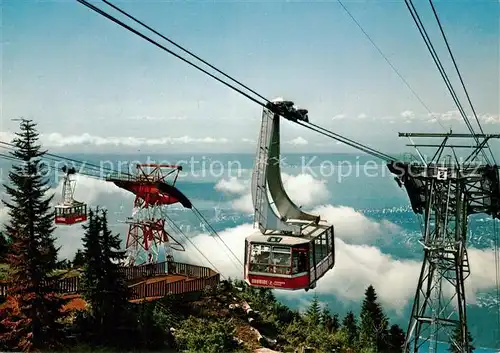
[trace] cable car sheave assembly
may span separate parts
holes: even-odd
[[[134,194],[135,198],[133,205],[132,216],[127,218],[126,222],[129,226],[126,243],[127,255],[127,263],[131,266],[138,263],[159,263],[159,250],[163,246],[166,259],[173,261],[173,251],[185,251],[184,246],[175,239],[171,233],[166,230],[166,218],[164,214],[167,206],[179,203],[186,208],[192,208],[191,202],[175,186],[182,166],[163,164],[137,164],[135,177],[119,173],[108,175],[105,180],[113,183],[117,186]]]
[[[74,200],[73,196],[75,189],[75,181],[71,179],[71,175],[77,174],[75,168],[71,167],[63,166],[62,170],[65,174],[63,181],[62,196],[61,203],[55,206],[55,224],[62,225],[71,225],[87,221],[87,206],[85,203]]]
[[[301,120],[308,120],[307,111],[293,109],[293,102],[284,101],[272,103],[263,109],[260,135],[258,141],[256,158],[252,176],[251,190],[254,207],[254,222],[260,230],[245,239],[245,280],[250,286],[267,287],[291,290],[303,289],[308,290],[315,287],[318,280],[334,266],[335,259],[334,250],[334,230],[332,225],[320,220],[321,217],[304,212],[292,202],[285,190],[282,181],[280,163],[280,116],[277,111],[287,110],[293,114],[287,114]]]

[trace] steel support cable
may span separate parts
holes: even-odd
[[[413,4],[412,0],[405,0],[405,3],[419,31],[419,32],[425,43],[427,48],[429,51],[433,60],[437,67],[439,72],[445,83],[452,97],[469,130],[471,134],[476,135],[461,105],[449,79],[436,51],[420,18],[416,9]],[[476,142],[479,144],[477,137],[476,138]]]
[[[119,12],[135,22],[141,25],[147,29],[186,53],[190,55],[209,67],[214,70],[221,74],[225,77],[236,83],[258,97],[269,103],[271,103],[268,99],[258,93],[242,83],[222,71],[201,58],[192,52],[188,50],[172,40],[160,33],[146,24],[115,5],[106,0],[101,0],[106,4]]]
[[[78,160],[67,157],[65,157],[47,152],[45,152],[45,154],[44,158],[51,159],[48,157],[52,157],[57,158],[63,160],[69,161],[85,166],[91,167],[96,169],[99,171],[103,171],[115,172],[115,170],[109,168],[96,165],[91,163],[79,161]],[[0,146],[0,148],[3,148],[13,150],[16,146],[15,144],[3,141],[0,141],[0,145],[4,145],[5,146]]]
[[[188,240],[188,241],[208,262],[217,272],[221,273],[200,250],[196,246],[182,231],[173,221],[169,216],[168,218],[172,225]],[[8,155],[0,154],[0,159],[6,159],[14,161],[22,161],[18,158],[9,156]],[[79,174],[93,178],[98,179],[102,179],[100,178],[99,178],[94,175],[82,173],[77,173]],[[53,170],[54,171],[58,171],[58,168],[53,165],[47,165],[48,168]],[[211,227],[201,214],[200,215],[210,227]],[[226,245],[225,246],[232,252],[229,247]],[[219,234],[215,233],[219,238],[222,241],[218,235]],[[233,256],[235,256],[234,254],[233,252]],[[221,275],[224,277],[222,274]]]
[[[163,213],[163,215],[169,222],[172,227],[180,234],[193,246],[195,250],[199,252],[202,256],[214,270],[218,272],[224,278],[225,278],[221,271],[217,269],[217,268],[205,255],[180,228],[166,213]]]
[[[452,51],[438,15],[432,0],[429,0],[429,2],[441,32],[442,36],[447,48],[460,81],[463,89],[474,116],[480,130],[483,135],[484,131],[481,125],[475,109],[472,103],[470,96],[468,92],[461,74]],[[490,146],[488,143],[488,148],[495,164],[496,164],[496,161]]]
[[[337,0],[344,10],[358,27],[362,31],[365,36],[375,48],[382,57],[412,93],[415,97],[427,111],[431,116],[433,113],[427,105],[423,101],[421,98],[397,69],[382,51],[378,45],[374,41],[371,37],[364,29],[343,3],[341,0]],[[436,120],[441,127],[446,131],[446,128],[442,124],[440,120],[436,116]]]
[[[75,0],[82,4],[94,11],[107,18],[124,28],[137,35],[154,45],[179,59],[202,72],[208,75],[219,82],[239,93],[264,108],[266,108],[266,104],[263,103],[252,97],[248,94],[219,78],[174,52],[138,31],[132,28],[126,24],[96,7],[84,0]],[[366,152],[364,149],[358,147],[358,143],[351,140],[352,144],[348,144],[348,145]],[[230,78],[236,82],[240,82],[232,78]],[[336,139],[339,141],[344,142],[344,140]],[[216,69],[217,71],[222,72],[221,70]],[[392,161],[395,158],[390,157]],[[223,73],[225,76],[229,77],[229,76]],[[255,91],[249,90],[253,93]],[[261,94],[257,96],[262,97]],[[264,98],[268,102],[270,101]]]
[[[80,168],[77,172],[77,174],[102,180],[103,178],[100,171],[96,170],[97,169],[86,168],[85,163],[82,163]],[[41,162],[45,162],[45,166],[50,167],[48,168],[57,173],[57,172],[61,172],[61,168],[57,165],[60,161],[54,158],[48,157],[43,155],[40,159]],[[6,155],[1,155],[5,157],[4,159],[9,160],[13,162],[23,162],[22,160],[15,157],[10,156]],[[7,147],[0,146],[0,148],[5,148]],[[99,177],[95,176],[99,173]],[[53,164],[51,166],[49,162]],[[83,170],[86,169],[87,171]]]
[[[229,251],[231,254],[244,269],[244,266],[240,259],[238,258],[230,248],[224,241],[216,231],[201,213],[195,206],[193,206],[193,210],[196,216],[208,226],[213,234],[214,235],[218,238]]]
[[[265,108],[265,104],[252,97],[248,94],[228,83],[217,77],[206,70],[195,64],[178,54],[169,49],[135,29],[134,29],[116,18],[108,14],[102,10],[89,3],[85,0],[75,0],[78,2],[114,22],[120,26],[139,36],[152,44],[165,51],[186,63],[191,66],[195,68],[228,87],[241,94],[255,103]]]
[[[0,159],[8,160],[14,162],[24,162],[23,160],[17,157],[11,155],[1,154],[0,152]],[[46,164],[45,166],[54,171],[60,171],[60,169],[56,167],[56,165],[55,164],[51,165],[50,164]],[[43,161],[50,162],[58,162],[55,160],[51,159],[44,156],[41,156],[39,159]],[[0,148],[8,149],[10,148],[0,146]],[[86,174],[82,172],[78,174],[86,175],[88,174]],[[88,175],[91,176],[93,175]]]
[[[480,143],[468,118],[458,98],[439,58],[421,20],[419,15],[414,6],[412,0],[405,0],[405,3],[426,45],[426,46],[430,53],[432,58],[438,69],[448,89],[466,125],[471,133],[474,137],[478,146]],[[488,160],[486,153],[482,151],[484,157],[487,162]]]
[[[338,134],[332,132],[315,124],[309,123],[306,124],[297,120],[296,123],[311,130],[353,147],[366,153],[381,159],[387,162],[392,161],[398,160],[381,152],[375,150],[369,147],[356,142],[350,139],[344,137]]]
[[[439,72],[445,83],[459,111],[464,119],[466,124],[470,131],[473,135],[475,134],[473,130],[472,126],[468,120],[466,115],[451,84],[444,68],[441,62],[437,53],[434,48],[425,28],[413,4],[412,0],[405,0],[405,3],[418,29],[420,34],[424,41],[426,46],[430,53],[433,60],[437,67]]]
[[[94,165],[90,163],[82,162],[66,157],[56,155],[46,152],[44,158],[49,159],[53,159],[49,157],[53,157],[78,163],[79,164],[85,164],[89,166],[101,169],[105,169],[98,166]],[[3,148],[11,151],[15,149],[16,145],[12,143],[9,143],[4,141],[0,141],[0,144],[5,146],[0,146],[0,148]]]

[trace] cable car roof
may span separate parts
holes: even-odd
[[[86,205],[85,203],[77,201],[74,201],[70,204],[59,204],[54,207],[56,208],[72,208]]]
[[[284,235],[283,236],[282,232],[276,231],[271,231],[263,235],[260,231],[257,231],[245,239],[251,242],[270,243],[277,245],[291,245],[291,246],[309,243],[310,241],[315,239],[326,231],[332,225],[328,224],[319,224],[317,225],[309,225],[303,228],[303,233],[301,237]],[[275,239],[268,239],[270,238],[277,238]]]

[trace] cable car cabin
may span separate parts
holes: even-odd
[[[77,202],[76,201],[71,204],[63,204],[55,206],[55,223],[63,225],[70,225],[87,221],[87,206],[85,203]]]
[[[277,231],[264,235],[259,231],[245,239],[245,280],[250,286],[290,290],[306,289],[306,291],[315,287],[318,280],[328,271],[333,268],[335,262],[334,245],[334,230],[332,225],[317,225],[305,227],[303,236],[289,236]]]

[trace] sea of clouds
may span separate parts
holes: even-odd
[[[340,300],[348,302],[358,302],[363,298],[365,288],[370,284],[374,285],[383,304],[397,312],[402,310],[412,301],[421,265],[421,261],[398,259],[383,252],[373,244],[373,239],[396,237],[401,231],[399,226],[386,220],[374,220],[350,207],[326,203],[331,196],[326,182],[306,174],[293,175],[283,174],[284,185],[292,200],[302,207],[334,224],[336,240],[336,263],[334,268],[319,282],[315,291],[319,294],[333,294]],[[105,181],[78,175],[74,198],[93,206],[99,205],[109,209],[125,208],[124,213],[130,215],[133,195]],[[474,305],[478,293],[495,287],[495,265],[493,250],[480,250],[471,248],[468,253],[473,270],[466,286],[468,303]],[[193,243],[225,277],[242,278],[242,268],[210,234],[198,232],[190,235]],[[246,215],[251,214],[253,209],[248,181],[235,178],[223,178],[216,183],[215,190],[230,198],[232,209]],[[65,226],[56,228],[57,243],[61,247],[60,254],[62,258],[72,258],[77,249],[81,247],[81,239],[83,232],[81,226],[76,225],[69,227]],[[255,231],[252,224],[245,223],[219,232],[219,236],[238,258],[243,263],[244,238]],[[191,244],[185,244],[186,252],[175,254],[178,260],[208,265]],[[2,204],[0,208],[0,221],[2,225],[8,218],[7,208]],[[287,297],[296,297],[300,301],[301,292],[282,292]],[[117,231],[123,234],[127,231],[124,225],[115,224]],[[52,190],[57,195],[61,195],[62,183]]]

